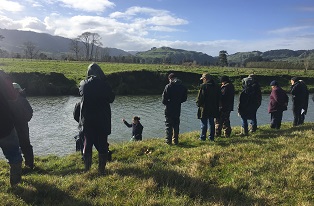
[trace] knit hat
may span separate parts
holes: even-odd
[[[171,73],[168,75],[168,79],[172,79],[176,77],[177,76],[173,73]]]
[[[297,77],[292,77],[291,80],[293,80],[295,82],[299,80],[299,78]]]
[[[220,80],[222,82],[229,82],[230,80],[228,76],[222,76]]]
[[[270,86],[278,86],[278,82],[275,80],[273,80],[270,84]]]
[[[212,79],[211,75],[207,73],[203,73],[201,78],[199,79],[202,80],[205,78],[207,80],[211,80]]]

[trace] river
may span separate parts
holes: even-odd
[[[75,152],[75,142],[74,137],[78,132],[77,123],[73,118],[73,111],[75,103],[79,101],[80,97],[70,96],[61,96],[57,97],[27,97],[34,111],[33,117],[29,123],[31,140],[34,150],[34,154],[39,156],[51,154],[61,156]],[[115,100],[111,105],[112,111],[112,133],[109,137],[109,143],[127,141],[130,139],[132,130],[123,124],[122,119],[123,117],[130,123],[134,115],[141,116],[141,122],[144,127],[143,134],[143,139],[154,138],[163,138],[165,133],[164,130],[164,107],[161,102],[161,95],[156,96],[117,96]],[[196,94],[189,94],[188,100],[182,104],[181,122],[180,127],[180,132],[199,131],[200,127],[199,121],[196,117],[197,108],[195,102]],[[270,116],[267,112],[267,108],[269,99],[269,95],[264,94],[262,104],[257,113],[258,119],[258,125],[269,124]],[[283,122],[292,122],[293,118],[291,107],[292,104],[290,99],[288,111],[285,111],[283,115]],[[237,126],[241,125],[241,119],[237,115],[237,111],[231,112],[231,122],[232,126]],[[306,121],[314,121],[313,101],[309,99],[309,110],[306,116]],[[238,103],[238,96],[235,96],[235,111]],[[4,158],[1,152],[0,157]]]

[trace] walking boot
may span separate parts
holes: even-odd
[[[248,136],[248,129],[246,129],[242,127],[241,126],[241,131],[240,136]]]
[[[86,154],[88,155],[84,155],[84,160],[85,172],[89,171],[91,167],[92,161],[92,155],[90,154]]]
[[[108,156],[107,152],[106,154],[100,154],[99,152],[98,156],[99,158],[98,171],[100,175],[105,175],[105,168],[108,157]]]
[[[15,164],[10,164],[10,182],[11,186],[17,185],[17,184],[21,182],[22,168],[22,163],[17,163]]]

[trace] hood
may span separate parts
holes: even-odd
[[[91,63],[93,64],[90,64],[87,71],[87,75],[88,77],[93,76],[94,76],[101,79],[105,79],[106,77],[104,73],[100,67],[100,66],[95,63]]]

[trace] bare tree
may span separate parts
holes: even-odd
[[[95,45],[96,47],[96,49],[102,45],[101,41],[100,43],[101,38],[99,34],[97,33],[91,33],[91,49],[90,56],[91,60],[93,57],[93,53]],[[95,57],[96,59],[96,55],[95,53]],[[97,52],[98,51],[94,52],[97,53]]]
[[[85,59],[88,60],[90,59],[90,55],[89,57],[90,51],[91,36],[91,32],[85,32],[78,36],[78,37],[83,43],[85,47]]]
[[[28,58],[32,59],[36,57],[39,51],[39,49],[37,49],[37,47],[33,42],[29,41],[26,42],[25,41],[23,45],[24,49],[25,57]]]
[[[81,50],[80,45],[79,47],[80,39],[78,38],[73,38],[75,39],[71,39],[70,46],[70,51],[73,51],[75,54],[76,60],[79,60],[79,54]]]

